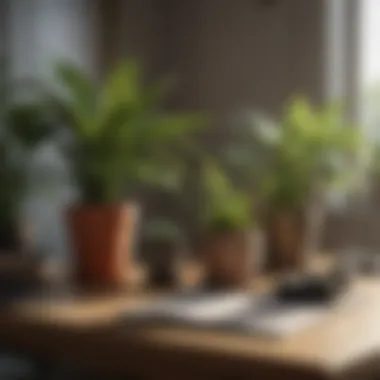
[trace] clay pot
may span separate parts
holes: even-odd
[[[215,233],[210,233],[206,238],[204,242],[202,258],[204,263],[205,271],[205,285],[211,288],[219,288],[226,289],[243,288],[248,285],[253,275],[260,271],[261,251],[259,247],[260,235],[258,231],[239,231],[232,231],[221,234]]]
[[[269,271],[296,271],[304,269],[307,263],[309,254],[317,250],[318,243],[322,221],[322,213],[315,209],[310,207],[303,210],[291,211],[277,211],[272,213],[268,218],[266,232],[266,269]]]
[[[271,215],[268,221],[266,232],[266,244],[267,250],[266,261],[267,265],[266,266],[269,271],[288,270],[294,270],[302,268],[304,261],[305,230],[306,226],[302,213],[282,212],[278,212]]]
[[[69,224],[76,261],[76,267],[74,273],[76,280],[83,285],[93,285],[105,287],[119,287],[127,284],[132,275],[132,251],[136,229],[137,219],[138,214],[136,206],[132,204],[101,206],[93,205],[80,205],[72,207],[68,213]]]

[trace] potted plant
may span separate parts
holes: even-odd
[[[23,240],[30,238],[26,236],[21,236],[26,233],[26,226],[21,226],[19,218],[20,204],[28,190],[28,182],[29,162],[33,154],[44,141],[51,137],[53,130],[48,114],[47,110],[43,104],[37,103],[14,103],[4,106],[3,115],[3,127],[0,139],[0,181],[3,185],[0,190],[0,250],[11,252],[22,251]]]
[[[185,139],[187,134],[200,126],[199,117],[164,113],[158,108],[163,96],[161,83],[146,89],[143,85],[139,66],[132,60],[120,64],[111,72],[103,85],[99,86],[79,69],[71,65],[63,64],[58,67],[57,76],[65,91],[60,97],[55,96],[53,100],[72,136],[66,145],[64,151],[73,173],[79,192],[79,201],[69,209],[68,218],[77,263],[76,274],[78,280],[87,284],[95,284],[107,286],[117,286],[125,284],[130,279],[132,250],[136,232],[138,213],[138,201],[134,192],[137,184],[160,183],[166,179],[166,172],[169,168],[171,147]]]
[[[333,104],[317,108],[304,98],[295,98],[286,107],[281,121],[277,123],[265,118],[251,117],[248,126],[253,137],[251,146],[239,147],[246,154],[245,159],[250,156],[253,164],[247,166],[251,168],[251,176],[256,178],[255,189],[256,194],[265,207],[266,240],[268,269],[275,270],[280,269],[295,270],[303,266],[306,252],[312,250],[321,226],[321,214],[327,192],[337,185],[347,185],[353,173],[352,167],[361,139],[357,129],[345,123],[341,109]]]
[[[213,164],[205,163],[203,171],[204,200],[202,218],[202,223],[204,234],[202,252],[202,258],[204,262],[206,275],[205,282],[208,287],[215,288],[233,289],[246,286],[254,273],[258,272],[260,263],[260,250],[259,243],[260,235],[254,227],[252,200],[250,196],[235,189],[220,168]]]
[[[151,285],[161,287],[171,287],[178,285],[179,277],[178,279],[179,271],[178,265],[186,249],[184,234],[174,221],[163,219],[156,219],[147,223],[142,235],[142,257],[147,265],[148,273],[148,277]]]

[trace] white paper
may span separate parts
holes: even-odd
[[[225,294],[207,294],[176,296],[161,299],[150,305],[137,310],[132,314],[127,314],[135,320],[147,323],[151,322],[164,321],[171,323],[211,328],[227,331],[235,331],[247,334],[262,334],[272,336],[281,336],[296,333],[309,327],[316,323],[328,313],[329,307],[325,305],[317,306],[292,306],[275,302],[269,298],[240,293],[227,293]]]

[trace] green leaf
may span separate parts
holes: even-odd
[[[281,120],[277,123],[262,117],[255,117],[250,120],[253,136],[258,137],[251,140],[245,138],[244,142],[239,141],[231,150],[235,152],[230,159],[232,170],[239,171],[241,176],[258,179],[251,182],[251,190],[256,199],[261,199],[267,204],[276,205],[276,207],[297,207],[308,202],[311,194],[316,188],[326,190],[337,184],[348,184],[347,178],[352,170],[352,159],[359,154],[360,147],[366,146],[360,128],[351,126],[345,123],[341,105],[333,103],[320,107],[314,106],[305,96],[294,96],[286,106]]]
[[[107,80],[101,95],[101,103],[102,111],[107,114],[109,112],[114,112],[115,108],[125,105],[132,104],[138,106],[143,94],[141,73],[137,62],[130,60],[132,61],[123,62],[116,66],[114,70],[112,70]]]
[[[235,189],[233,185],[216,164],[210,161],[206,161],[203,166],[203,176],[204,188],[206,197],[205,201],[203,221],[208,228],[217,229],[235,229],[247,228],[252,222],[252,202],[251,197]]]
[[[160,103],[167,90],[167,82],[158,82],[150,86],[143,86],[141,70],[135,61],[129,60],[121,63],[109,74],[102,88],[98,87],[80,70],[69,65],[62,65],[58,71],[58,79],[64,84],[67,91],[64,96],[54,98],[59,114],[65,113],[64,119],[69,121],[75,136],[75,140],[67,156],[71,161],[81,187],[84,199],[99,202],[107,202],[122,198],[126,182],[132,186],[137,183],[154,184],[174,188],[178,187],[179,170],[173,162],[182,160],[176,152],[186,145],[192,135],[205,125],[203,119],[197,115],[171,114],[160,110]]]
[[[43,104],[35,103],[27,103],[23,104],[14,104],[5,110],[5,123],[7,127],[6,129],[10,134],[23,148],[30,149],[36,147],[37,145],[51,137],[54,131],[52,123],[49,117],[48,109]]]
[[[97,128],[98,126],[95,119],[96,105],[97,99],[96,92],[96,88],[88,77],[78,68],[72,65],[66,64],[60,64],[57,68],[56,75],[61,85],[63,85],[66,92],[65,96],[61,98],[61,107],[65,109],[66,113],[70,115],[74,123],[72,124],[73,130],[79,138],[93,138],[98,132]]]

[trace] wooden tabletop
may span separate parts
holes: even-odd
[[[16,302],[0,312],[0,342],[7,347],[46,359],[68,361],[103,371],[135,375],[145,378],[185,378],[220,378],[248,379],[259,376],[272,379],[294,378],[317,379],[339,378],[375,370],[380,354],[380,279],[358,279],[353,281],[349,292],[350,306],[335,309],[310,328],[286,338],[272,339],[176,327],[162,327],[129,328],[122,320],[123,313],[156,298],[155,294],[137,291],[121,295],[88,295],[70,291],[59,296],[52,294],[28,301]]]

